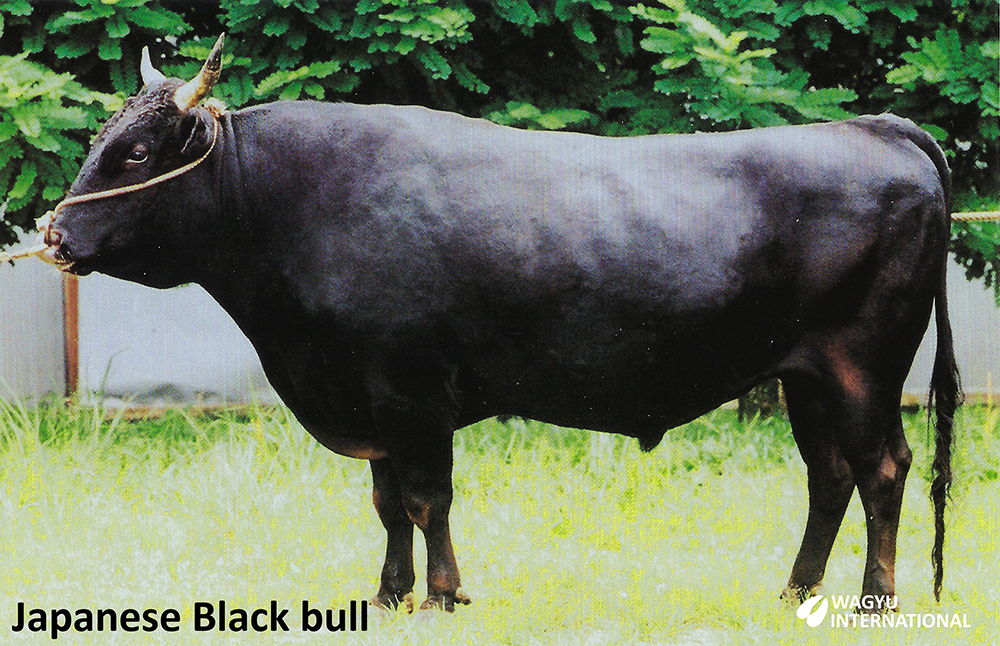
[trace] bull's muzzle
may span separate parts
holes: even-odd
[[[63,233],[58,229],[54,227],[54,213],[50,211],[36,221],[36,227],[39,232],[39,242],[43,245],[35,255],[42,260],[59,268],[64,271],[70,271],[73,264],[67,257],[63,248]]]

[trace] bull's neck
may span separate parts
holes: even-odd
[[[215,206],[212,213],[200,213],[188,214],[198,222],[189,229],[195,237],[189,260],[196,282],[206,289],[233,317],[238,319],[240,312],[234,310],[242,300],[236,295],[249,296],[247,292],[255,283],[253,274],[256,268],[246,255],[251,236],[249,229],[249,214],[245,206],[245,182],[240,160],[240,141],[233,123],[232,112],[219,117],[220,133],[212,161],[215,171],[211,180],[214,186]]]
[[[274,301],[275,287],[271,260],[274,252],[261,237],[259,215],[253,206],[260,192],[267,189],[259,184],[248,149],[254,145],[251,137],[241,132],[238,113],[227,113],[220,118],[221,134],[214,166],[217,170],[216,178],[217,208],[210,225],[202,229],[203,234],[198,244],[199,258],[193,259],[198,283],[216,299],[244,331],[249,333],[249,328],[268,324],[268,320],[281,318],[281,304]]]
[[[218,183],[219,207],[220,221],[223,229],[245,235],[248,223],[248,214],[245,205],[245,191],[246,183],[241,165],[240,142],[234,127],[232,113],[226,113],[219,120],[222,132],[223,144],[218,168],[220,169]]]

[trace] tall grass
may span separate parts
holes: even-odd
[[[1000,419],[995,413],[968,408],[960,418],[956,485],[949,518],[945,596],[941,606],[934,605],[930,583],[931,509],[926,495],[929,464],[925,416],[909,415],[905,426],[916,456],[906,494],[898,546],[897,581],[903,612],[964,613],[972,629],[810,629],[778,600],[801,537],[806,508],[805,472],[785,422],[778,418],[737,424],[734,412],[719,411],[669,433],[654,451],[643,455],[634,440],[521,421],[487,421],[456,434],[455,500],[451,526],[464,584],[475,602],[454,613],[372,614],[368,633],[310,634],[299,631],[298,609],[304,599],[313,607],[334,608],[374,595],[384,549],[384,532],[370,503],[370,475],[365,463],[333,455],[318,445],[281,408],[197,418],[177,412],[155,421],[134,422],[88,408],[2,406],[0,419],[0,643],[49,643],[48,635],[11,633],[17,601],[39,608],[177,608],[182,614],[181,633],[66,633],[58,641],[73,644],[155,643],[596,644],[997,643],[1000,619],[997,474],[1000,470]],[[290,609],[288,634],[192,632],[193,602],[222,600],[231,607],[256,608],[273,600]],[[863,514],[855,499],[834,548],[825,584],[827,594],[859,593],[866,544]],[[425,590],[423,540],[416,540],[417,597]]]

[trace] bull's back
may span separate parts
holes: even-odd
[[[354,291],[310,298],[324,302],[349,303],[357,327],[424,326],[421,342],[444,344],[458,371],[470,416],[511,413],[579,426],[623,431],[635,427],[665,428],[703,413],[777,370],[811,324],[831,312],[847,318],[860,307],[860,295],[841,288],[843,284],[865,288],[877,278],[879,254],[899,255],[900,241],[927,226],[913,216],[933,191],[925,161],[901,140],[856,123],[766,129],[720,135],[677,135],[611,139],[578,134],[528,132],[420,108],[333,106],[321,128],[350,135],[351,146],[330,135],[330,157],[358,155],[366,172],[352,176],[345,211],[311,216],[354,221],[353,228],[335,227],[339,257],[332,270],[363,267],[369,278],[333,281]]]
[[[391,108],[405,115],[398,148],[404,177],[418,175],[412,192],[436,192],[436,198],[418,201],[424,213],[401,209],[407,216],[428,218],[440,227],[442,243],[455,259],[476,264],[459,273],[484,280],[476,286],[484,290],[505,277],[520,279],[518,296],[548,298],[581,281],[620,297],[638,296],[636,306],[655,304],[673,312],[723,305],[757,280],[769,287],[791,286],[766,281],[801,274],[793,283],[809,292],[821,292],[835,283],[878,244],[886,245],[925,226],[929,209],[942,201],[942,189],[935,164],[906,136],[913,123],[886,115],[839,123],[763,129],[723,134],[608,138],[576,134],[523,131],[419,108]],[[815,283],[805,285],[801,273]]]

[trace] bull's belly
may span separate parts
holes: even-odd
[[[733,291],[724,299],[714,291],[717,302],[730,305],[674,307],[668,311],[655,311],[642,317],[618,310],[583,310],[567,315],[557,312],[518,328],[496,325],[460,341],[460,374],[470,375],[460,389],[471,418],[493,414],[514,415],[573,427],[638,436],[663,431],[689,421],[741,395],[759,382],[775,374],[802,336],[791,312],[759,306],[756,296]]]
[[[781,358],[781,344],[764,341],[749,343],[745,327],[739,341],[702,329],[688,332],[673,328],[668,346],[656,340],[669,337],[666,333],[603,335],[565,327],[560,339],[495,337],[495,345],[471,344],[452,354],[457,370],[445,370],[456,378],[457,428],[497,415],[518,416],[569,427],[615,433],[633,437],[658,439],[666,430],[689,421],[742,394],[770,373]],[[376,460],[388,454],[372,424],[371,397],[362,374],[343,358],[348,355],[295,340],[278,345],[272,337],[258,347],[264,367],[276,391],[306,430],[328,449],[346,456]]]
[[[495,415],[512,415],[570,427],[641,437],[657,434],[696,418],[743,394],[770,373],[768,365],[736,367],[728,363],[721,367],[707,360],[702,366],[683,369],[669,365],[621,366],[589,371],[553,369],[549,371],[527,368],[517,378],[505,383],[490,382],[482,383],[463,393],[464,408],[463,423]]]

